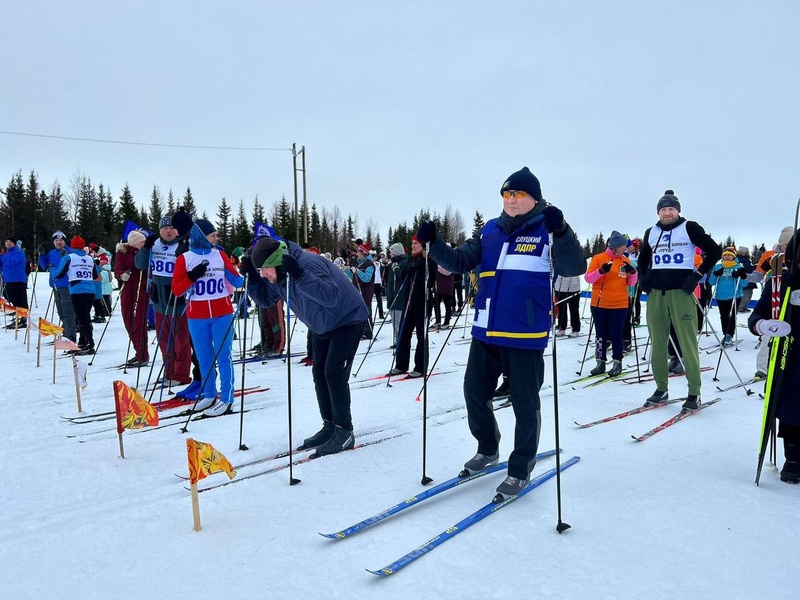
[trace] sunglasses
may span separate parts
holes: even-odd
[[[527,193],[523,191],[511,190],[506,190],[502,192],[502,196],[504,199],[508,199],[512,197],[516,199],[520,199],[526,197]]]

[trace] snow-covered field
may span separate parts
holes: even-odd
[[[559,340],[557,354],[563,459],[578,455],[582,460],[563,474],[563,519],[573,527],[559,536],[554,479],[388,578],[376,578],[364,569],[380,569],[462,519],[492,498],[501,474],[488,476],[428,501],[351,538],[333,542],[317,534],[336,531],[422,491],[422,402],[416,401],[422,382],[410,381],[352,389],[355,433],[383,430],[358,440],[392,438],[368,447],[294,466],[299,485],[290,486],[288,468],[199,494],[203,531],[193,532],[190,495],[176,474],[187,474],[185,437],[211,443],[235,464],[287,449],[287,379],[284,361],[248,364],[245,384],[269,386],[268,392],[246,396],[246,406],[264,408],[244,414],[243,440],[250,451],[239,451],[239,415],[190,423],[186,436],[175,426],[124,434],[126,458],[121,460],[116,435],[112,421],[77,425],[61,418],[77,414],[70,359],[57,359],[57,383],[52,385],[52,347],[43,347],[43,365],[37,369],[35,347],[27,354],[22,338],[4,330],[1,334],[3,404],[0,422],[0,599],[179,598],[649,598],[796,598],[796,554],[800,489],[780,482],[776,471],[767,465],[759,488],[753,485],[762,403],[757,394],[747,396],[742,389],[717,394],[716,387],[738,382],[724,358],[715,383],[714,370],[703,373],[703,398],[721,397],[723,401],[638,444],[632,439],[679,411],[674,405],[584,430],[574,426],[637,406],[655,389],[654,384],[613,382],[582,390],[566,383],[576,377],[587,337]],[[462,380],[469,345],[458,328],[446,344],[447,333],[431,333],[432,357],[443,351],[428,386],[427,473],[437,484],[455,475],[476,449],[464,418]],[[128,338],[116,313],[89,371],[89,386],[81,393],[85,413],[113,410],[112,380],[120,378],[133,386],[137,371],[126,374],[113,368],[124,360]],[[297,445],[320,426],[309,368],[297,364],[300,357],[292,358],[293,443]],[[387,372],[391,362],[388,322],[353,382]],[[552,358],[547,358],[548,377],[542,399],[544,420],[540,450],[554,448]],[[755,373],[755,338],[739,327],[743,342],[729,354],[744,379]],[[513,433],[512,409],[496,412],[504,436],[500,451],[507,458]],[[49,290],[40,276],[33,317],[43,316]],[[294,352],[305,349],[305,328],[298,323],[292,342]],[[240,469],[238,478],[288,461],[283,460]],[[685,380],[671,379],[672,397],[686,395]],[[701,363],[716,367],[719,354],[701,353]],[[536,474],[553,467],[554,458],[537,463]],[[222,473],[201,482],[200,487],[227,480]],[[718,312],[712,309],[712,324],[719,327]],[[700,346],[709,346],[714,338],[701,337]],[[637,329],[642,346],[648,331]],[[357,367],[368,344],[362,341]]]

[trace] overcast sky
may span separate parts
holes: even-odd
[[[361,1],[310,2],[165,0],[56,2],[0,0],[3,29],[0,53],[0,130],[65,136],[170,144],[275,148],[263,151],[218,151],[119,145],[0,135],[0,184],[5,185],[14,171],[35,169],[46,188],[57,178],[64,186],[77,170],[119,193],[127,180],[139,204],[147,204],[153,183],[180,196],[189,184],[199,207],[213,215],[223,194],[235,206],[244,198],[249,214],[256,193],[267,207],[282,196],[293,197],[291,143],[306,146],[309,202],[357,215],[361,229],[371,217],[382,233],[426,207],[442,212],[449,203],[461,212],[469,231],[476,209],[488,219],[501,211],[500,185],[509,174],[526,164],[539,177],[545,198],[559,206],[582,239],[616,229],[637,236],[656,221],[655,204],[667,187],[676,190],[686,218],[700,222],[717,240],[733,235],[737,244],[774,243],[781,228],[792,223],[800,186],[800,67],[800,2],[792,0],[638,2],[634,1]]]

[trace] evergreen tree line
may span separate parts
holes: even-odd
[[[155,184],[146,203],[137,204],[127,184],[122,189],[118,198],[102,183],[94,184],[89,176],[78,172],[73,175],[65,190],[57,180],[47,190],[42,186],[35,171],[31,171],[26,180],[20,169],[13,174],[0,199],[0,233],[21,239],[29,255],[49,248],[53,232],[61,230],[70,238],[75,235],[113,251],[127,219],[155,233],[162,215],[173,214],[181,205],[191,214],[197,214],[197,208],[189,186],[179,200],[170,188],[166,195]],[[352,241],[360,237],[378,252],[386,250],[392,244],[398,242],[409,252],[412,238],[422,220],[433,220],[437,225],[437,235],[446,241],[460,245],[466,238],[464,221],[459,211],[448,205],[442,215],[425,208],[414,215],[411,224],[403,222],[389,228],[385,246],[375,223],[369,218],[361,228],[357,215],[343,216],[338,207],[318,209],[313,203],[304,219],[302,206],[297,212],[285,197],[273,203],[268,212],[256,195],[249,215],[241,198],[236,209],[223,197],[214,216],[210,216],[204,211],[200,216],[212,220],[217,228],[221,244],[230,251],[239,246],[246,247],[251,244],[257,222],[268,224],[284,239],[295,240],[299,220],[299,239],[335,257],[352,249]],[[606,240],[600,232],[591,239],[587,238],[583,247],[587,259],[606,249]],[[482,213],[475,211],[470,237],[478,236],[485,223]],[[755,263],[763,250],[754,244],[751,256]],[[735,245],[730,235],[722,246]]]

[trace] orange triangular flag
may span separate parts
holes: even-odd
[[[222,471],[228,475],[229,479],[233,479],[237,473],[225,456],[214,448],[211,444],[200,442],[189,438],[186,440],[189,469],[190,483],[194,484],[211,474]]]
[[[137,390],[131,388],[121,381],[113,381],[115,398],[118,408],[118,431],[121,433],[123,429],[134,429],[157,425],[159,421],[158,414],[154,407],[147,402]]]
[[[63,335],[64,329],[53,324],[42,318],[39,318],[39,325],[38,327],[42,335],[46,336],[49,335]]]
[[[23,317],[27,317],[28,315],[28,309],[22,308],[16,308],[15,312],[16,316],[21,318]]]

